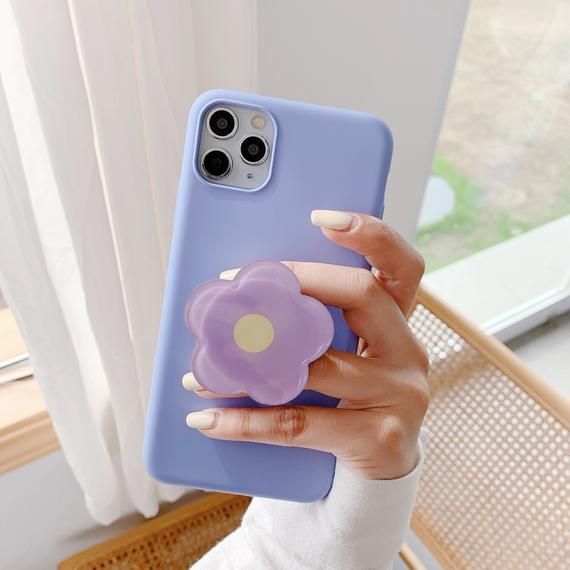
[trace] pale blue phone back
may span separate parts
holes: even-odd
[[[385,185],[392,153],[392,137],[386,124],[371,115],[236,92],[218,90],[205,93],[196,100],[190,112],[175,218],[168,273],[145,436],[144,457],[148,471],[158,480],[204,489],[306,502],[320,499],[329,492],[334,472],[335,458],[330,454],[306,449],[214,440],[186,426],[185,419],[189,412],[216,406],[255,406],[250,399],[205,400],[182,388],[182,376],[189,371],[194,341],[185,324],[184,309],[189,295],[196,286],[219,275],[224,270],[243,266],[255,260],[306,260],[353,266],[368,267],[362,257],[330,242],[309,221],[313,209],[356,211],[382,216]],[[264,187],[254,192],[243,192],[219,187],[208,182],[199,173],[195,156],[203,113],[217,103],[256,107],[269,114],[275,121],[276,129],[271,177]],[[338,310],[332,310],[335,326],[334,348],[355,351],[357,342]],[[335,406],[336,400],[306,390],[294,402],[309,405]]]

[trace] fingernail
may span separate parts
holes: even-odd
[[[203,389],[203,387],[199,384],[194,375],[191,372],[184,375],[182,379],[182,384],[186,390],[194,391]]]
[[[234,269],[226,270],[221,273],[220,272],[219,278],[223,280],[233,280],[237,274],[240,270],[240,268],[236,268]]]
[[[318,227],[335,230],[346,230],[350,228],[353,222],[353,216],[345,212],[326,210],[314,210],[311,214],[311,220],[312,224]]]
[[[202,411],[198,412],[194,412],[190,413],[186,416],[186,423],[188,427],[198,429],[209,429],[214,427],[216,419],[216,414],[212,411]]]

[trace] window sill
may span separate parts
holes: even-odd
[[[0,475],[22,466],[54,451],[59,448],[59,443],[35,380],[32,377],[0,386]]]
[[[0,384],[0,475],[24,465],[58,449],[59,444],[38,386],[33,376],[27,378]],[[9,309],[1,309],[0,314],[0,334],[2,349],[0,353],[0,360],[25,351],[25,347],[13,317]]]
[[[568,257],[568,236],[570,232],[570,215],[568,215],[425,275],[424,281],[436,294],[491,334],[506,342],[517,336],[570,309],[570,291]]]

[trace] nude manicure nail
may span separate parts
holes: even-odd
[[[199,412],[195,412],[189,413],[186,417],[186,423],[188,427],[198,429],[209,429],[214,427],[216,418],[215,412],[211,411],[203,411]]]
[[[311,214],[311,220],[312,224],[318,227],[335,230],[344,230],[349,229],[353,222],[353,216],[345,212],[326,210],[314,210]]]
[[[182,381],[183,386],[187,390],[194,391],[203,389],[196,379],[193,373],[189,372],[183,376]]]
[[[240,268],[236,268],[232,269],[226,270],[221,273],[220,274],[219,278],[223,280],[233,280],[237,274],[240,270]]]

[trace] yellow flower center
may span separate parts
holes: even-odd
[[[266,317],[260,314],[252,314],[245,315],[237,321],[234,327],[233,334],[236,344],[243,350],[250,353],[257,353],[266,350],[272,343],[274,339],[274,328],[270,320]]]

